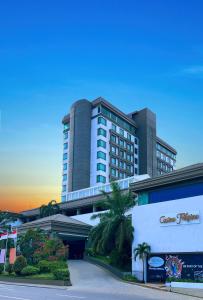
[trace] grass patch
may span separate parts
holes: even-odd
[[[4,279],[8,278],[19,279],[31,279],[52,280],[57,280],[52,273],[44,273],[32,275],[26,276],[18,276],[14,273],[13,273],[9,275],[8,273],[5,273],[0,275],[0,281],[2,277],[2,279]]]

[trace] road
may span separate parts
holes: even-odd
[[[0,284],[0,300],[61,300],[70,299],[75,300],[79,299],[90,300],[163,300],[190,300],[198,299],[192,297],[146,288],[122,282],[111,276],[111,274],[100,268],[84,261],[69,261],[69,265],[71,276],[73,286],[65,288],[58,288],[34,287],[9,284]]]

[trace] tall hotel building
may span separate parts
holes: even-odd
[[[118,180],[137,175],[146,174],[152,177],[173,171],[175,167],[177,151],[161,139],[156,134],[156,115],[147,108],[127,114],[122,112],[103,98],[98,98],[91,102],[87,100],[80,100],[74,103],[71,108],[70,113],[64,117],[62,122],[64,126],[63,130],[64,136],[62,194],[62,201],[66,201],[68,193],[74,191],[105,184],[113,180]]]

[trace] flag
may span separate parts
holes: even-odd
[[[0,263],[3,264],[5,263],[5,259],[6,249],[2,249],[0,253]]]
[[[13,230],[12,232],[8,234],[8,238],[16,239],[17,237],[17,230]]]
[[[4,240],[8,238],[8,233],[7,232],[5,233],[1,233],[0,236],[0,240]]]
[[[9,261],[10,264],[14,264],[14,263],[16,259],[16,248],[10,248]]]

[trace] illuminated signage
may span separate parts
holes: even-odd
[[[163,214],[159,219],[160,225],[162,226],[177,225],[194,224],[200,223],[200,216],[199,212],[181,212],[179,213],[175,213],[170,215],[166,214]]]

